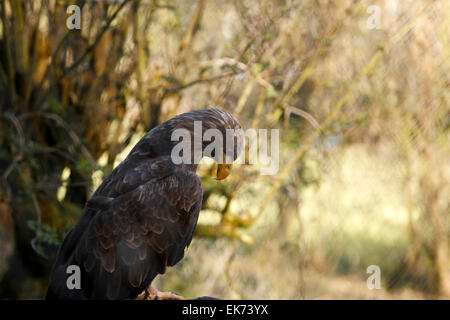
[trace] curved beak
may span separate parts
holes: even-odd
[[[216,174],[216,180],[222,180],[226,178],[231,172],[232,168],[232,164],[227,164],[223,163],[225,164],[218,164]]]
[[[223,154],[223,159],[222,164],[218,164],[217,167],[216,176],[216,180],[222,180],[226,178],[231,172],[232,168],[232,164],[227,164],[225,154]]]

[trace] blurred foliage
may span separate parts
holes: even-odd
[[[44,296],[51,264],[63,235],[75,224],[89,196],[147,130],[177,114],[194,109],[217,106],[235,113],[245,128],[280,128],[280,170],[276,176],[260,176],[259,165],[240,165],[224,183],[209,179],[212,163],[206,162],[198,169],[204,184],[204,204],[195,238],[184,260],[157,281],[159,286],[189,296],[207,295],[234,298],[331,298],[450,297],[449,244],[449,211],[450,45],[450,3],[446,1],[376,1],[381,10],[381,27],[373,30],[367,27],[369,1],[308,1],[286,0],[241,1],[115,0],[89,1],[49,0],[5,0],[0,2],[0,159],[0,298],[35,298]],[[381,267],[383,290],[369,291],[365,284],[366,268],[373,263]],[[82,16],[80,31],[66,29],[67,8],[70,4],[80,5]]]

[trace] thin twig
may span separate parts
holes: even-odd
[[[25,139],[22,127],[17,119],[14,114],[8,112],[3,116],[6,118],[13,124],[17,132],[19,139],[19,151],[14,157],[12,162],[5,171],[2,175],[2,183],[4,186],[7,194],[7,198],[10,199],[11,195],[11,191],[9,186],[7,180],[12,171],[16,168],[18,163],[23,159],[23,151],[25,143]]]
[[[318,128],[320,126],[316,119],[310,114],[307,112],[298,108],[292,106],[288,104],[286,104],[285,109],[288,113],[292,113],[297,115],[303,118],[309,122],[314,128]]]
[[[232,77],[237,75],[241,73],[243,73],[243,71],[238,71],[240,72],[232,72],[223,74],[209,78],[202,79],[198,79],[187,83],[183,85],[173,88],[166,89],[169,94],[170,93],[177,92],[183,90],[200,83],[209,83],[223,78]]]
[[[82,152],[86,159],[89,160],[92,166],[95,167],[96,163],[94,158],[87,149],[82,143],[80,138],[78,136],[62,118],[56,114],[51,113],[39,112],[27,112],[29,113],[24,113],[19,116],[19,119],[22,120],[31,117],[41,117],[53,120],[60,124],[66,131],[70,137],[75,143],[76,145],[80,146]]]
[[[59,78],[60,79],[64,77],[69,73],[75,69],[79,64],[81,64],[88,54],[91,53],[96,46],[98,44],[105,33],[109,28],[112,22],[125,5],[130,1],[128,0],[124,0],[116,10],[107,21],[105,25],[94,41],[78,59],[69,67],[65,69],[62,73]]]
[[[299,148],[295,154],[282,170],[275,178],[271,188],[261,204],[256,215],[252,219],[253,223],[260,216],[280,188],[284,179],[295,166],[298,161],[304,156],[309,147],[322,131],[330,125],[332,121],[334,121],[342,108],[349,100],[362,79],[369,75],[383,55],[387,52],[411,30],[413,29],[418,20],[419,14],[413,21],[407,24],[391,38],[384,50],[379,49],[368,62],[365,67],[354,82],[350,85],[344,95],[342,96],[331,110],[331,112],[322,124],[315,129],[312,133]]]

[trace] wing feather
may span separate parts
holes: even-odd
[[[184,255],[185,247],[190,243],[202,202],[202,188],[200,180],[195,173],[185,172],[174,174],[156,182],[147,183],[114,199],[108,208],[102,207],[97,212],[83,236],[85,240],[78,243],[75,256],[85,271],[93,289],[90,298],[132,298],[138,295],[153,279],[159,273],[164,273],[167,266],[171,266],[177,263]]]

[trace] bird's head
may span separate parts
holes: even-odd
[[[238,120],[231,113],[218,109],[203,109],[182,114],[170,120],[171,124],[171,141],[175,140],[173,146],[175,154],[181,155],[192,162],[196,168],[202,157],[209,157],[213,159],[217,162],[216,177],[217,180],[225,179],[230,173],[232,168],[232,164],[238,157],[242,149],[243,141],[243,136],[241,126]],[[189,139],[190,151],[190,155],[186,156],[185,149],[181,151],[180,142],[187,142]]]

